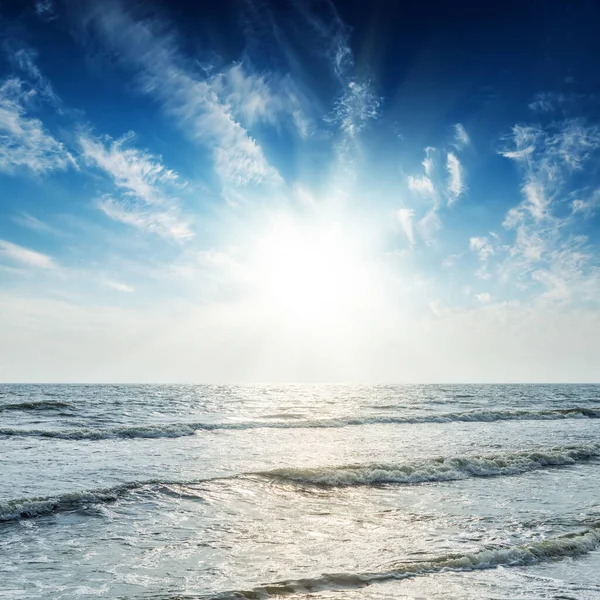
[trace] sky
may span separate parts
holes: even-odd
[[[600,70],[599,7],[593,2],[424,2],[293,0],[231,0],[224,2],[102,0],[0,0],[0,382],[345,382],[349,383],[472,382],[597,382],[600,378]]]

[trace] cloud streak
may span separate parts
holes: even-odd
[[[0,254],[10,260],[29,267],[44,269],[56,269],[57,265],[53,258],[47,255],[18,245],[4,240],[0,240]]]
[[[36,93],[35,90],[26,88],[25,84],[18,78],[9,78],[3,82],[0,88],[0,171],[11,174],[21,170],[27,170],[37,175],[44,175],[56,170],[63,171],[76,166],[75,160],[64,144],[56,140],[45,128],[40,119],[28,116],[28,105]]]
[[[88,22],[93,23],[104,41],[110,48],[118,52],[124,65],[135,69],[138,73],[140,90],[160,102],[166,112],[181,128],[187,135],[212,149],[215,170],[224,185],[242,186],[265,183],[280,184],[281,178],[277,170],[268,163],[260,146],[235,117],[232,106],[218,95],[223,86],[222,79],[212,80],[185,65],[185,60],[178,52],[173,37],[155,32],[156,26],[150,21],[136,21],[120,5],[112,4],[93,7],[87,16]],[[231,92],[225,96],[230,100],[240,99],[239,111],[252,120],[265,116],[266,105],[264,80],[243,78],[240,71],[233,70],[228,77],[229,87],[251,89],[253,93],[250,99],[238,92]]]
[[[134,138],[131,133],[115,141],[107,137],[103,140],[94,139],[89,136],[81,136],[79,141],[85,163],[100,169],[111,178],[115,186],[124,195],[119,201],[109,196],[98,201],[97,206],[106,216],[114,220],[157,235],[179,241],[184,241],[194,237],[189,225],[180,215],[179,201],[168,193],[170,188],[178,183],[178,175],[172,170],[166,168],[158,158],[143,150],[125,146]]]
[[[446,167],[449,175],[448,188],[448,204],[450,205],[454,204],[459,197],[465,192],[464,178],[464,174],[462,166],[459,160],[454,153],[448,153]]]

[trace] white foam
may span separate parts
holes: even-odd
[[[444,457],[399,464],[369,464],[319,468],[284,468],[262,473],[266,477],[304,484],[331,486],[375,485],[387,483],[412,484],[458,480],[473,477],[485,477],[515,475],[551,466],[564,466],[586,461],[600,456],[600,445],[594,444],[558,447],[545,450],[527,451],[480,456]]]
[[[568,557],[576,557],[592,551],[600,545],[600,524],[583,532],[526,544],[496,549],[485,549],[478,552],[459,555],[447,555],[426,561],[410,562],[400,562],[391,565],[390,569],[379,572],[324,574],[319,577],[282,581],[256,587],[251,590],[228,592],[215,596],[222,600],[238,598],[263,598],[313,592],[328,589],[345,589],[358,588],[367,584],[426,575],[446,571],[470,571],[501,567],[525,566]]]

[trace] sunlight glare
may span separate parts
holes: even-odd
[[[336,221],[328,223],[308,223],[296,221],[290,218],[282,218],[275,223],[271,232],[261,241],[258,262],[258,269],[266,306],[278,317],[287,322],[295,322],[298,326],[324,329],[343,323],[352,316],[359,298],[365,291],[367,273],[360,258],[356,241],[346,234],[342,225]]]

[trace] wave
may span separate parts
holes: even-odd
[[[74,511],[92,505],[113,502],[125,494],[153,483],[154,482],[132,482],[122,484],[114,487],[95,490],[67,493],[59,496],[18,499],[0,503],[0,523],[49,515],[53,513]]]
[[[255,587],[249,590],[231,591],[209,596],[217,600],[252,599],[310,593],[325,590],[356,589],[374,583],[438,573],[442,571],[466,571],[490,569],[500,567],[527,566],[560,559],[577,557],[595,550],[600,544],[600,522],[582,532],[543,540],[526,544],[483,550],[472,553],[443,555],[429,560],[410,562],[400,562],[390,565],[389,569],[376,572],[324,574],[316,577],[275,582]]]
[[[600,456],[600,444],[590,444],[558,447],[544,450],[528,451],[482,456],[437,458],[399,465],[358,465],[313,469],[277,469],[268,471],[243,473],[227,476],[198,479],[190,481],[178,481],[157,479],[128,482],[112,487],[45,497],[17,499],[0,503],[0,522],[8,522],[77,510],[93,505],[114,502],[126,494],[144,489],[182,498],[189,497],[198,500],[198,494],[187,494],[185,487],[207,482],[258,477],[269,480],[335,487],[340,486],[374,485],[387,483],[404,484],[451,481],[471,477],[486,477],[515,475],[551,466],[567,466],[585,462]]]
[[[450,413],[442,413],[435,415],[397,417],[389,416],[355,417],[309,420],[261,421],[228,422],[214,423],[201,422],[152,424],[135,426],[124,426],[108,428],[86,428],[54,430],[36,429],[0,428],[0,436],[18,436],[82,440],[97,440],[115,438],[173,438],[193,435],[199,431],[240,430],[266,428],[277,429],[300,428],[340,428],[348,426],[399,424],[414,424],[468,422],[487,422],[521,420],[600,419],[600,407],[588,408],[574,407],[566,409],[473,411]]]
[[[0,405],[0,411],[21,410],[57,410],[72,407],[69,403],[58,401],[44,401],[32,402],[23,402]]]
[[[591,444],[557,447],[546,450],[526,451],[478,456],[450,457],[443,457],[424,460],[403,464],[370,464],[320,468],[283,468],[256,474],[272,479],[302,484],[334,487],[363,486],[393,483],[407,485],[431,482],[444,482],[472,478],[516,475],[552,466],[568,466],[600,457],[600,444]]]

